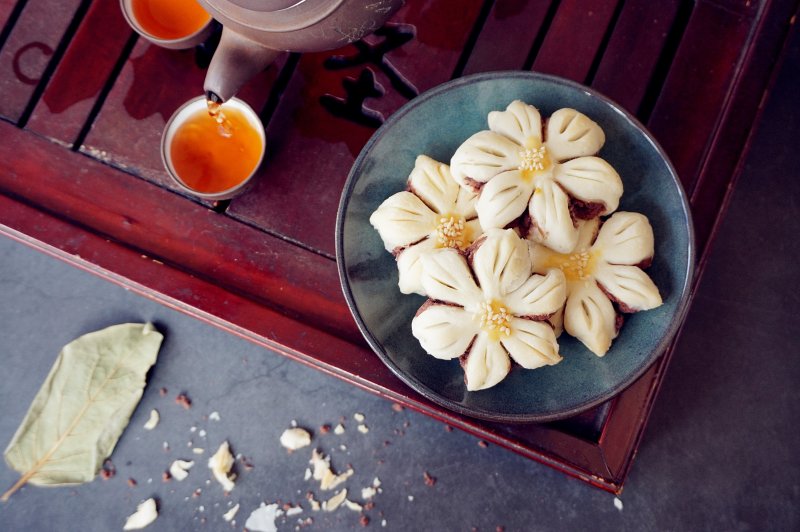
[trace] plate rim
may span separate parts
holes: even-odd
[[[335,223],[335,254],[340,283],[348,308],[359,330],[373,351],[397,378],[432,402],[464,416],[495,422],[516,423],[537,423],[559,420],[573,416],[605,402],[620,394],[638,379],[662,356],[682,325],[688,309],[695,272],[696,248],[694,224],[687,194],[669,157],[648,129],[634,116],[608,97],[585,85],[560,77],[536,72],[511,70],[479,73],[465,76],[445,82],[424,92],[403,105],[376,130],[361,150],[350,169],[341,194]],[[664,335],[651,351],[656,354],[607,392],[591,398],[567,409],[549,413],[500,414],[479,408],[465,406],[442,396],[410,374],[401,370],[385,352],[381,344],[367,327],[357,307],[347,276],[344,252],[344,218],[357,178],[356,171],[376,143],[383,138],[387,131],[413,109],[442,93],[464,85],[496,78],[537,80],[578,90],[603,102],[642,133],[666,165],[673,183],[677,189],[687,229],[688,247],[685,266],[687,274],[680,289],[680,296],[672,319]]]

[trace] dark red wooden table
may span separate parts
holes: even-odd
[[[797,0],[485,0],[411,0],[387,26],[365,40],[333,52],[286,56],[244,87],[240,96],[261,112],[268,134],[268,155],[254,188],[234,201],[209,204],[182,195],[168,180],[159,158],[159,139],[166,120],[181,103],[199,94],[214,41],[190,51],[162,50],[137,37],[126,25],[115,0],[0,0],[0,232],[210,323],[610,491],[620,492],[671,355],[671,348],[636,383],[614,399],[575,418],[547,424],[499,425],[458,416],[423,399],[395,378],[363,342],[341,295],[334,257],[334,220],[342,185],[359,150],[382,121],[412,97],[451,78],[475,72],[506,69],[531,69],[587,83],[615,100],[644,121],[669,154],[690,196],[696,225],[699,268],[725,206],[775,64],[797,9]]]

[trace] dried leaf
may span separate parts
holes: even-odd
[[[163,337],[151,324],[122,324],[84,335],[63,348],[4,454],[7,464],[23,476],[0,499],[4,501],[26,483],[55,486],[90,482],[115,447],[142,395],[147,371],[155,362]]]

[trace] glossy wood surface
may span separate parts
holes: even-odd
[[[239,95],[259,112],[267,128],[268,154],[254,187],[234,201],[211,205],[179,194],[161,166],[159,146],[162,127],[177,106],[200,93],[204,71],[219,35],[192,51],[163,50],[134,35],[111,0],[0,0],[0,88],[5,92],[0,111],[0,231],[213,324],[609,490],[620,491],[671,354],[670,350],[628,390],[613,400],[572,419],[541,425],[498,425],[457,416],[419,397],[389,372],[361,339],[341,295],[333,253],[333,227],[341,189],[351,164],[376,127],[412,97],[457,75],[486,71],[530,68],[587,83],[615,100],[646,123],[672,159],[690,195],[697,228],[698,257],[705,250],[721,214],[779,50],[797,6],[796,0],[730,1],[639,0],[531,1],[515,0],[411,1],[379,32],[340,50],[299,56],[286,54],[244,88]]]

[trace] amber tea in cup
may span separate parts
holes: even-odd
[[[210,108],[203,96],[188,102],[176,112],[167,124],[162,139],[162,157],[168,172],[180,187],[198,197],[217,200],[230,198],[241,192],[260,165],[265,151],[265,132],[258,116],[244,101],[233,98],[220,107],[215,105]]]
[[[138,33],[157,45],[169,48],[189,48],[201,43],[210,35],[212,18],[196,0],[121,0],[122,10],[129,23]]]

